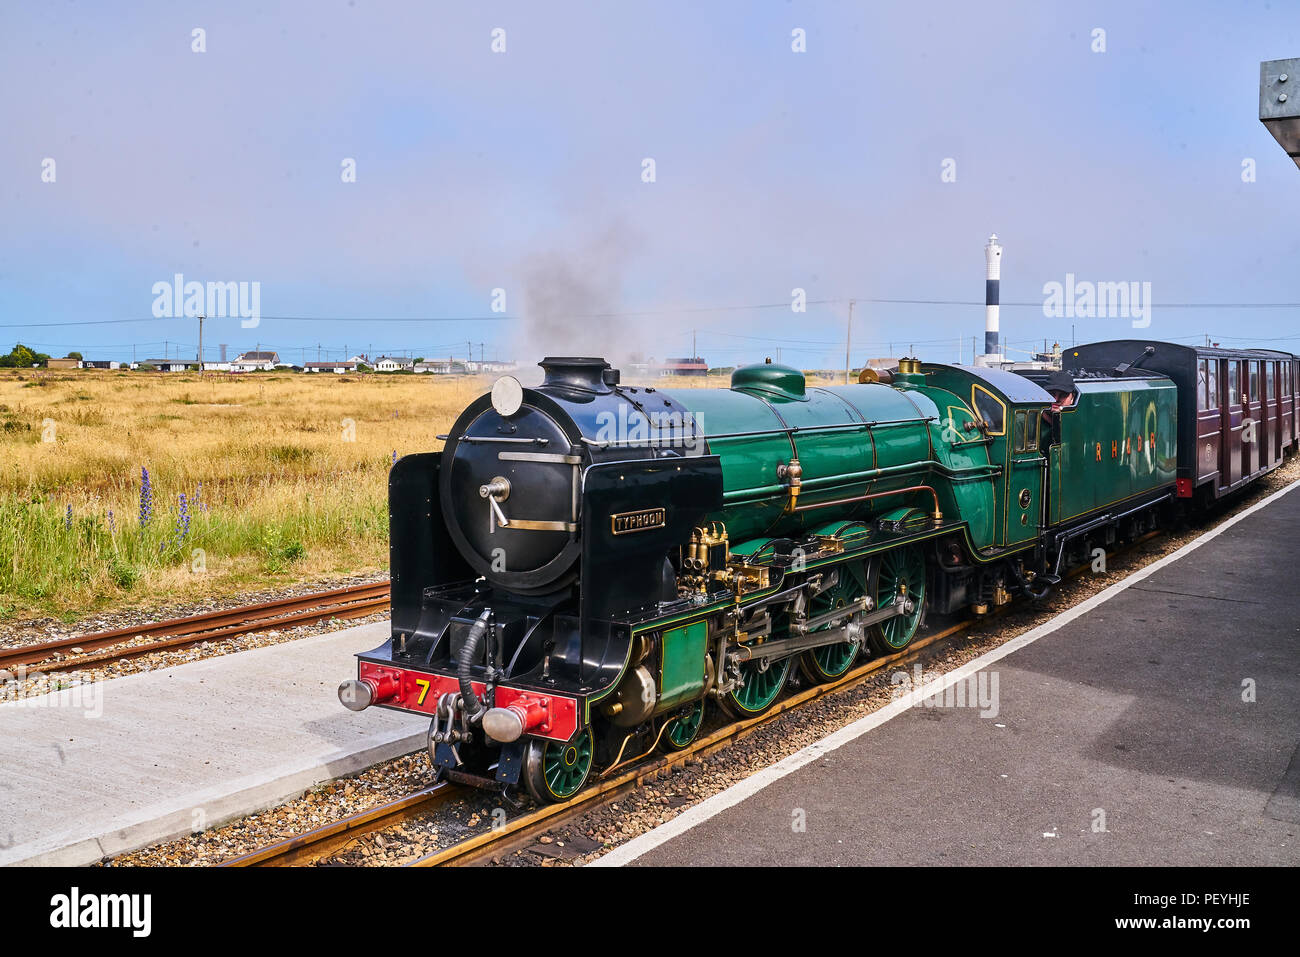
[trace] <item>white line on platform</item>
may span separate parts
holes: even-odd
[[[625,865],[752,796],[764,788],[909,710],[920,701],[938,694],[991,664],[1037,641],[1087,613],[1168,565],[1180,559],[1300,485],[1297,480],[1236,515],[1169,555],[1140,570],[1052,619],[932,682],[927,683],[871,714],[810,745],[696,805],[670,821],[641,835],[601,856],[589,865],[607,867]]]

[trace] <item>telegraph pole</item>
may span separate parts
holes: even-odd
[[[855,299],[850,299],[849,302],[846,343],[845,385],[850,383],[851,356],[851,338],[853,311],[855,303]]]
[[[203,369],[203,361],[202,357],[203,351],[203,328],[204,316],[198,315],[198,330],[199,334],[198,343],[198,365],[200,377],[202,375]]]

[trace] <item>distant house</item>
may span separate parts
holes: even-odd
[[[231,363],[228,361],[205,361],[203,364],[203,371],[231,371]]]
[[[275,368],[280,362],[278,353],[273,351],[253,351],[240,354],[231,364],[231,370],[236,372],[269,371]]]
[[[131,369],[138,369],[144,366],[149,366],[158,371],[171,372],[185,372],[189,366],[198,364],[194,361],[181,359],[158,359],[154,358],[131,364]]]
[[[490,374],[494,374],[508,372],[517,369],[517,363],[513,360],[485,360],[477,363],[477,371],[481,373]]]
[[[467,370],[464,362],[457,360],[447,359],[449,360],[433,360],[417,363],[413,366],[413,371],[417,373],[427,373],[443,375],[450,374],[464,374]]]
[[[303,372],[310,373],[331,372],[337,374],[343,374],[357,371],[357,362],[349,360],[337,360],[335,361],[311,361],[303,363]]]
[[[74,358],[54,358],[52,357],[47,360],[46,367],[49,369],[75,369],[81,367],[81,360]]]
[[[668,358],[658,369],[659,376],[684,375],[707,375],[709,366],[701,357],[687,357],[683,358]]]
[[[381,372],[412,371],[414,363],[411,359],[382,356],[372,365],[374,369]]]
[[[89,368],[109,370],[118,369],[122,367],[122,363],[110,360],[81,360],[81,368]]]

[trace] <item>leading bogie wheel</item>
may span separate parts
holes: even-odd
[[[531,796],[540,803],[552,803],[566,801],[578,793],[587,781],[592,767],[594,750],[590,728],[585,728],[564,743],[535,738],[529,745],[525,759],[523,771],[524,782]]]
[[[921,623],[926,595],[926,565],[924,555],[919,545],[907,545],[881,553],[873,562],[870,578],[870,593],[874,595],[876,609],[884,609],[902,601],[910,602],[911,611],[885,620],[868,629],[867,641],[872,650],[880,655],[894,654],[906,648],[914,638]]]

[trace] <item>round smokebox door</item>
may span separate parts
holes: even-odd
[[[522,406],[507,419],[494,409],[486,410],[468,427],[456,446],[449,476],[449,497],[443,501],[444,515],[449,525],[455,524],[479,563],[481,572],[488,574],[536,572],[557,559],[570,541],[575,497],[575,465],[555,460],[570,453],[568,437],[554,420],[531,406]]]

